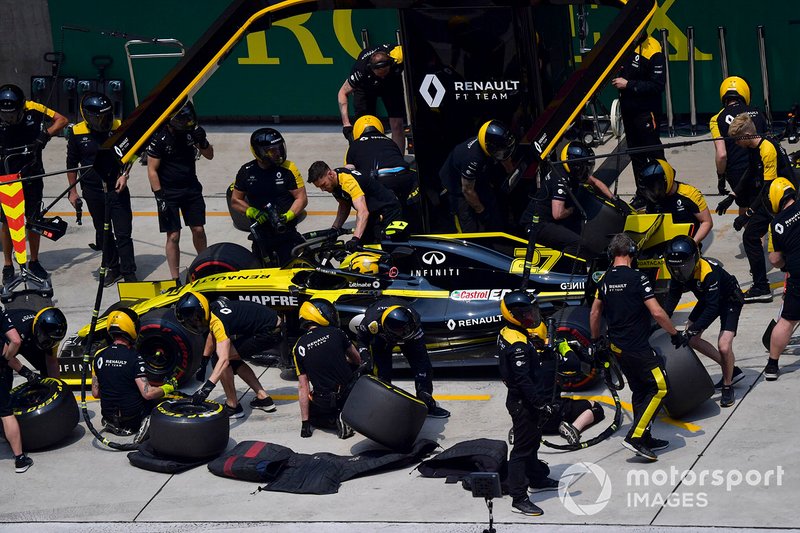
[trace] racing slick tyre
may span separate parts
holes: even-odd
[[[226,192],[226,200],[229,213],[234,227],[238,230],[249,233],[252,222],[243,214],[233,208],[232,203],[232,194],[234,187],[234,183],[231,183]]]
[[[579,391],[590,387],[596,380],[599,374],[597,368],[588,358],[588,352],[591,336],[589,325],[590,308],[584,306],[565,307],[551,316],[556,325],[557,337],[566,339],[580,359],[580,370],[568,375],[559,374],[562,391]]]
[[[67,438],[78,424],[80,417],[79,409],[74,396],[66,383],[60,380],[51,378],[45,378],[38,383],[22,383],[10,391],[11,401],[11,407],[19,423],[22,441],[25,451],[37,450],[49,447]]]
[[[174,375],[181,384],[188,380],[198,368],[204,345],[204,340],[201,336],[190,332],[181,325],[175,317],[173,308],[154,309],[143,315],[140,322],[140,330],[137,342],[139,352],[144,359],[147,376],[151,383],[163,383]]]
[[[390,449],[403,451],[411,448],[415,442],[427,416],[428,410],[426,405],[410,393],[367,375],[359,378],[348,397],[341,414],[343,420],[355,430],[376,442]]]
[[[227,448],[230,429],[229,419],[222,404],[207,400],[202,404],[195,406],[189,398],[163,401],[152,411],[150,422],[150,444],[156,453],[168,457],[184,459],[208,459],[218,456]]]
[[[688,414],[710,398],[714,393],[714,383],[692,348],[686,347],[675,349],[671,343],[670,337],[664,330],[658,330],[649,338],[649,343],[664,361],[667,377],[668,393],[664,401],[664,407],[671,418],[679,418]]]
[[[233,243],[224,242],[212,245],[198,255],[188,268],[187,275],[187,283],[216,274],[233,272],[250,269],[261,268],[261,264],[251,251],[240,245]]]

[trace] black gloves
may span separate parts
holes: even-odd
[[[313,428],[310,422],[311,421],[305,420],[307,421],[302,421],[301,431],[300,434],[301,438],[307,438],[311,437],[313,432]]]
[[[548,419],[552,418],[557,412],[558,408],[556,404],[550,403],[546,403],[539,408],[540,415]]]
[[[210,358],[211,357],[202,357],[199,368],[196,372],[195,377],[196,380],[201,383],[205,381],[205,375],[206,371]]]
[[[484,208],[484,210],[479,213],[476,213],[477,219],[480,224],[484,226],[487,226],[490,221],[490,216],[488,210]]]
[[[753,211],[748,208],[744,214],[737,216],[733,223],[733,227],[735,231],[739,231],[746,225],[753,213]]]
[[[36,142],[42,150],[47,144],[51,138],[50,134],[45,130],[43,130],[37,135]]]
[[[345,138],[348,142],[352,142],[353,140],[353,127],[352,125],[350,126],[344,126],[342,129],[342,133]]]
[[[671,342],[675,349],[678,349],[682,347],[687,346],[690,339],[690,337],[684,330],[683,332],[677,331],[675,334],[671,335]]]
[[[158,191],[154,191],[154,196],[156,201],[157,207],[159,213],[165,213],[167,210],[167,203],[163,189],[159,189]]]
[[[29,368],[24,366],[19,370],[18,374],[26,379],[30,383],[37,383],[41,381],[41,377],[40,374],[34,372]]]
[[[597,357],[598,354],[608,350],[609,346],[608,341],[605,336],[601,336],[595,339],[592,339],[590,346],[590,356],[593,358]]]
[[[209,380],[207,380],[202,387],[195,392],[192,396],[192,403],[195,405],[199,405],[203,403],[207,398],[211,392],[215,388],[215,384]]]
[[[717,173],[717,183],[718,191],[720,195],[724,195],[729,194],[729,190],[726,187],[726,173]]]
[[[201,126],[197,126],[194,130],[189,133],[193,141],[200,149],[204,150],[208,148],[210,144],[207,138],[207,134],[205,130]]]
[[[716,215],[723,215],[729,207],[733,204],[735,198],[733,195],[729,195],[719,203],[716,209]]]
[[[325,234],[326,235],[328,240],[333,241],[337,239],[341,233],[341,231],[339,228],[335,228],[331,227]]]
[[[354,236],[350,240],[345,243],[345,248],[348,252],[352,252],[358,250],[360,247],[360,240],[359,238]]]

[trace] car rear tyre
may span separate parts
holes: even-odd
[[[188,268],[187,275],[187,283],[216,274],[234,272],[241,270],[260,268],[261,264],[251,251],[239,244],[225,242],[212,245],[198,255]]]
[[[11,407],[19,423],[23,448],[26,452],[49,447],[62,441],[68,437],[79,423],[80,415],[78,406],[74,396],[65,382],[51,378],[46,378],[38,383],[24,383],[11,390]]]
[[[165,456],[184,459],[204,459],[216,457],[226,449],[229,439],[229,419],[223,405],[208,400],[199,405],[194,405],[190,399],[179,399],[161,402],[152,412],[150,422],[150,444],[157,453]]]
[[[145,362],[145,367],[148,379],[154,383],[163,383],[174,375],[180,383],[184,383],[192,376],[198,367],[204,346],[204,339],[200,336],[186,330],[176,319],[172,308],[151,310],[142,317],[138,341],[138,348]]]
[[[590,387],[596,380],[598,376],[597,368],[590,362],[587,355],[591,337],[589,322],[590,309],[585,306],[575,306],[562,309],[553,314],[552,318],[555,322],[558,338],[564,338],[569,342],[576,341],[584,350],[574,350],[581,361],[581,369],[570,376],[560,375],[561,387],[564,391],[579,391]],[[591,370],[585,371],[588,367]]]

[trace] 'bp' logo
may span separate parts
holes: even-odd
[[[432,108],[437,108],[440,106],[446,91],[443,85],[435,74],[427,74],[424,78],[420,87],[419,92],[427,104]]]

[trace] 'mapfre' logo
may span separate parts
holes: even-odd
[[[440,106],[446,91],[442,83],[435,74],[427,74],[424,78],[420,87],[419,92],[427,104],[432,108],[437,108]]]

